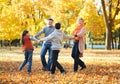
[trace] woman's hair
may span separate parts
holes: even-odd
[[[84,19],[83,18],[79,18],[78,20],[82,20],[84,24]]]
[[[22,33],[22,44],[24,44],[24,36],[29,32],[26,30],[25,29]]]

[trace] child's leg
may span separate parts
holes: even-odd
[[[32,60],[33,50],[28,50],[28,72],[31,72]]]
[[[25,58],[23,62],[20,66],[18,70],[22,70],[22,68],[26,65],[28,58],[28,52],[26,51],[24,51],[24,54]]]
[[[51,70],[50,68],[51,74],[52,74],[56,73],[55,72],[56,67],[52,62],[51,66]]]
[[[59,50],[53,50],[53,64],[59,69],[61,73],[65,71],[64,70],[63,68],[57,60],[58,58]]]

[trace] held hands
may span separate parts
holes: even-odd
[[[77,37],[77,34],[75,34],[74,37]]]

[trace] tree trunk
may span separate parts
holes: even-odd
[[[106,12],[105,8],[106,10],[105,5],[105,4],[104,0],[101,0],[102,8],[103,9],[104,19],[106,27],[106,38],[105,47],[107,50],[111,50],[111,33],[112,27],[110,27],[109,23],[110,25],[110,20],[108,21]]]
[[[119,40],[118,45],[118,49],[120,49],[120,27],[118,31],[119,33]]]

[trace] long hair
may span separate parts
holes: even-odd
[[[29,32],[26,30],[25,29],[22,33],[22,44],[24,44],[24,36]]]

